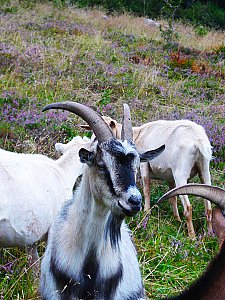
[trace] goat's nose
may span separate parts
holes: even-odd
[[[129,197],[128,202],[133,205],[140,205],[142,198],[141,196],[137,195],[133,195]]]

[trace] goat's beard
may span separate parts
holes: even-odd
[[[121,225],[124,219],[124,216],[116,214],[111,212],[109,216],[106,224],[105,233],[105,237],[106,241],[109,237],[111,244],[112,248],[116,248],[117,247],[119,242],[121,239]]]

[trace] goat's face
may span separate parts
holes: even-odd
[[[82,162],[87,163],[90,167],[91,176],[93,176],[92,189],[95,199],[104,201],[104,205],[110,209],[114,214],[126,216],[132,216],[141,210],[141,203],[142,197],[136,185],[135,180],[140,161],[144,157],[137,152],[134,144],[130,141],[119,141],[111,138],[110,140],[97,145],[95,144],[96,150],[91,152],[81,148],[79,155]],[[148,159],[155,157],[156,153],[154,150],[154,155],[151,151],[147,153]],[[161,153],[164,148],[158,150],[157,154]],[[146,158],[146,152],[145,154],[145,160]]]

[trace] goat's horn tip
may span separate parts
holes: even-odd
[[[72,102],[70,101],[66,101],[62,102],[57,102],[46,105],[42,110],[42,112],[44,112],[48,110],[53,108],[57,108],[57,106],[62,105],[70,104]]]
[[[50,109],[50,105],[45,106],[42,110],[42,112],[44,112]]]
[[[164,195],[158,200],[156,204],[160,205],[166,198],[167,200],[167,195],[166,194]]]

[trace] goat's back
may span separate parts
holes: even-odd
[[[17,245],[22,246],[26,244],[31,244],[39,240],[47,232],[52,221],[62,203],[64,196],[64,201],[67,199],[70,191],[61,190],[66,187],[66,179],[59,169],[50,158],[40,155],[19,154],[6,151],[0,149],[0,179],[1,183],[0,190],[0,230],[8,228],[8,232],[5,233],[5,238],[0,238],[0,246],[10,242],[12,246]]]
[[[192,163],[192,168],[195,163],[202,166],[202,160],[210,161],[212,154],[211,145],[203,127],[189,120],[176,120],[174,121],[161,120],[150,122],[139,127],[134,128],[134,136],[135,142],[139,151],[142,152],[156,148],[165,143],[165,150],[160,156],[151,161],[150,165],[151,167],[151,177],[156,179],[171,180],[173,177],[172,171],[177,167],[180,158],[183,165]]]

